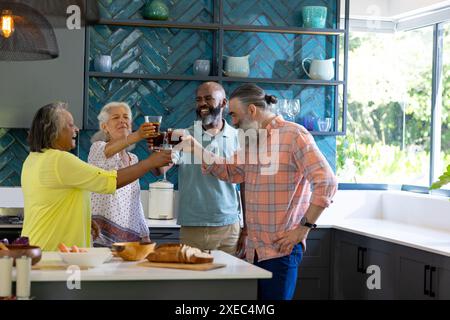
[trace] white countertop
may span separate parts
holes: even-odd
[[[272,274],[264,269],[255,266],[221,251],[211,251],[214,258],[214,263],[219,263],[226,264],[226,267],[207,271],[197,271],[139,266],[139,264],[146,261],[134,262],[126,262],[119,258],[114,258],[110,261],[98,267],[85,270],[81,270],[81,281],[113,281],[136,280],[195,280],[218,279],[266,279],[271,278]],[[31,275],[31,281],[67,281],[69,274],[64,270],[32,270]],[[39,264],[63,264],[57,252],[43,252],[43,256]]]
[[[341,191],[335,196],[333,204],[321,214],[317,222],[319,227],[332,228],[398,244],[425,251],[450,257],[450,220],[448,216],[450,212],[450,202],[448,198],[436,196],[416,194],[408,192],[396,191]]]
[[[450,257],[450,233],[444,231],[411,225],[379,219],[345,219],[336,223],[333,227],[337,229],[354,233],[369,237],[394,243],[401,245],[407,246],[421,250]]]

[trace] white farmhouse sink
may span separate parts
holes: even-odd
[[[327,224],[332,225],[339,224],[339,220],[347,224],[352,220],[379,220],[417,227],[438,230],[446,232],[450,232],[450,203],[449,198],[430,195],[401,191],[378,191],[356,190],[339,190],[336,195],[332,204],[319,219],[319,224]]]

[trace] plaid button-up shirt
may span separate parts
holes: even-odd
[[[319,150],[311,134],[303,127],[295,123],[286,121],[279,115],[266,127],[267,133],[267,157],[276,161],[269,164],[263,160],[251,162],[249,156],[250,150],[245,151],[246,161],[239,161],[239,153],[235,153],[232,159],[222,159],[214,157],[214,162],[208,164],[204,162],[202,168],[204,173],[209,173],[220,179],[236,183],[245,182],[245,216],[248,233],[247,250],[247,260],[253,263],[255,250],[259,261],[276,258],[287,255],[279,251],[279,247],[274,244],[274,240],[280,233],[297,228],[310,203],[322,207],[328,207],[337,188],[337,180],[327,161]]]

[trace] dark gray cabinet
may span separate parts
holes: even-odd
[[[178,243],[179,241],[179,228],[150,228],[150,236],[151,240],[157,243]]]
[[[333,297],[337,299],[362,299],[364,296],[365,277],[361,272],[359,268],[361,263],[360,261],[362,254],[361,249],[357,243],[353,243],[344,239],[339,239],[339,236],[335,243],[335,254],[333,280],[334,283],[333,288]]]
[[[399,299],[433,300],[437,299],[442,300],[446,300],[450,299],[450,258],[443,256],[426,252],[410,248],[402,247],[398,250],[399,262],[398,270],[399,288]]]
[[[396,293],[395,271],[396,261],[396,257],[395,252],[392,251],[393,245],[386,242],[368,238],[368,240],[364,247],[365,248],[363,265],[366,293],[365,298],[370,300],[387,299],[395,299]],[[379,281],[375,279],[379,273]],[[379,288],[373,286],[374,284],[379,285]],[[372,266],[371,270],[367,269]]]
[[[426,300],[431,299],[436,295],[433,291],[432,284],[436,281],[432,277],[432,273],[434,273],[435,269],[432,270],[430,265],[425,262],[411,258],[404,257],[400,257],[399,262],[399,298],[408,300],[415,299]]]
[[[332,298],[337,299],[366,299],[370,300],[381,299],[402,299],[415,300],[450,299],[450,258],[409,247],[334,229],[333,242],[334,252],[332,282]],[[373,278],[367,272],[368,266],[375,266],[380,272],[380,288],[369,288],[368,282]]]
[[[436,298],[442,300],[450,300],[450,265],[449,267],[450,262],[447,261],[445,264],[443,264],[436,269],[436,291],[435,289],[436,294]],[[450,260],[448,257],[447,260]]]
[[[331,229],[321,229],[313,229],[309,235],[307,241],[307,249],[304,255],[298,271],[298,275],[296,289],[294,296],[294,300],[321,299],[329,299],[330,295],[330,266],[331,254],[330,250],[332,233]]]
[[[19,237],[20,237],[21,233],[21,228],[0,228],[0,240],[7,238],[10,243]]]
[[[386,242],[342,231],[336,230],[334,237],[334,250],[335,252],[333,264],[333,298],[338,299],[394,299],[396,294],[395,269],[396,260],[392,245]]]

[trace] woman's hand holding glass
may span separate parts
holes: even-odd
[[[161,150],[158,152],[153,152],[148,158],[151,162],[153,168],[158,168],[166,166],[171,164],[172,162],[172,150]]]
[[[148,122],[144,122],[139,128],[137,131],[140,138],[141,139],[146,139],[152,137],[154,137],[156,133],[156,128],[153,124]]]

